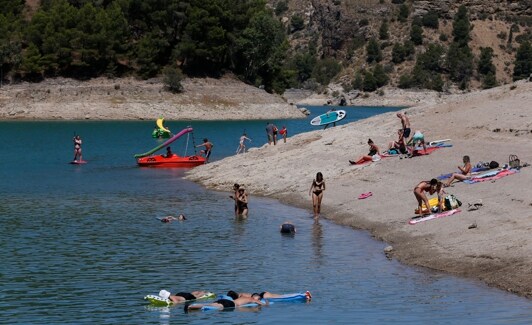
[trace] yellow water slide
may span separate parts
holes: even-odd
[[[163,126],[164,118],[159,118],[158,120],[157,118],[156,124],[159,129],[169,133],[171,133],[171,131]]]

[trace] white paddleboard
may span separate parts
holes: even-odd
[[[310,124],[314,126],[321,126],[337,122],[343,119],[346,115],[346,111],[344,110],[336,110],[338,111],[333,111],[319,115],[311,120]]]

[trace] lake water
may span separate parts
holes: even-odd
[[[530,301],[475,282],[404,265],[385,258],[382,251],[386,244],[373,240],[368,234],[322,220],[315,224],[310,211],[284,205],[274,200],[252,197],[248,220],[235,219],[229,193],[207,191],[200,186],[182,179],[183,170],[138,168],[132,154],[147,151],[159,142],[150,136],[154,121],[145,122],[0,122],[0,180],[0,324],[205,324],[224,323],[247,324],[285,323],[305,324],[402,323],[465,324],[526,324],[532,321],[532,306]],[[265,290],[283,293],[311,290],[314,298],[310,303],[279,303],[258,309],[237,310],[232,312],[184,313],[182,307],[151,308],[143,300],[143,295],[159,293],[160,288],[174,292],[204,289],[222,294],[229,290],[252,292]],[[265,143],[265,121],[243,121],[239,122],[200,122],[192,124],[195,129],[195,141],[207,136],[214,143],[213,160],[233,154],[244,129],[253,140],[252,147]],[[73,156],[71,137],[78,132],[83,138],[84,158],[90,163],[80,166],[66,164]],[[279,126],[286,125],[292,134],[310,130],[309,120],[272,121]],[[277,228],[285,220],[292,220],[298,228],[296,236],[281,236]],[[392,109],[347,108],[350,121],[359,113],[364,117]],[[190,220],[163,224],[155,218],[185,213]],[[176,132],[190,123],[167,122],[170,128]],[[173,147],[176,153],[183,153],[185,146],[181,139]],[[313,117],[328,108],[311,108]]]

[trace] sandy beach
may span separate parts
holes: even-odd
[[[369,164],[352,166],[347,162],[368,153],[366,141],[371,138],[383,149],[395,137],[401,122],[394,113],[387,113],[357,122],[289,137],[288,143],[256,148],[243,155],[230,157],[191,170],[186,177],[211,189],[229,192],[233,182],[245,184],[252,195],[272,197],[283,202],[308,209],[310,223],[312,209],[309,188],[317,172],[323,173],[327,186],[322,207],[322,217],[341,224],[370,231],[374,237],[394,246],[390,256],[407,264],[421,266],[483,281],[489,285],[528,297],[532,297],[532,167],[522,168],[520,172],[497,180],[472,184],[458,183],[445,190],[463,202],[462,211],[456,215],[412,225],[408,224],[417,205],[412,189],[421,181],[457,171],[464,155],[469,155],[473,164],[482,161],[497,161],[501,166],[508,162],[509,155],[516,154],[522,162],[532,162],[532,82],[519,82],[488,90],[449,97],[437,103],[421,104],[404,110],[410,118],[413,130],[422,130],[427,141],[451,138],[453,147],[438,149],[429,155],[407,159],[391,157]],[[468,211],[468,204],[482,200],[483,206],[475,211]],[[372,191],[372,196],[363,200],[356,199],[360,194]],[[253,217],[253,205],[251,200],[249,216]]]

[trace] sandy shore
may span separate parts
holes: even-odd
[[[401,123],[394,113],[388,113],[357,122],[289,137],[288,143],[275,146],[265,145],[242,155],[227,158],[191,170],[187,177],[212,189],[228,191],[235,182],[244,183],[252,194],[276,198],[286,203],[312,209],[308,190],[316,172],[321,171],[326,179],[327,189],[323,200],[322,216],[341,224],[368,230],[377,238],[393,245],[392,256],[408,264],[421,266],[481,280],[490,285],[532,298],[532,167],[523,168],[520,173],[491,182],[472,184],[459,183],[447,190],[463,202],[462,212],[456,215],[412,225],[408,224],[417,204],[412,191],[419,181],[456,171],[464,155],[469,155],[474,164],[479,161],[498,161],[501,165],[508,162],[509,154],[517,154],[522,162],[532,163],[532,83],[521,82],[484,91],[449,97],[438,103],[422,104],[405,110],[410,118],[414,130],[421,129],[428,140],[452,138],[453,147],[440,149],[427,156],[405,159],[393,157],[362,166],[350,166],[348,161],[367,153],[366,139],[371,138],[382,148],[394,137]],[[483,199],[483,207],[476,211],[467,211],[467,203]],[[357,200],[358,194],[373,191],[373,196],[364,200]],[[478,227],[468,229],[474,222]],[[254,208],[251,202],[251,216]]]
[[[146,119],[153,120],[162,116],[169,120],[227,120],[300,118],[305,117],[295,105],[291,105],[279,96],[240,82],[233,77],[228,76],[220,79],[204,78],[186,79],[183,83],[184,91],[179,94],[173,94],[164,90],[164,85],[158,80],[141,81],[130,78],[113,80],[101,78],[83,82],[64,78],[50,79],[40,83],[24,83],[0,87],[0,120],[131,120]]]

